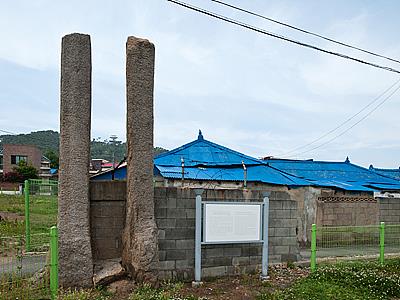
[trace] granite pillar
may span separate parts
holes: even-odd
[[[122,258],[123,264],[136,281],[156,284],[158,279],[158,251],[157,228],[154,213],[153,166],[153,97],[154,75],[154,58],[155,52],[153,44],[147,40],[134,37],[128,37],[126,48],[126,81],[127,103],[127,195],[126,220],[123,238],[123,253]]]
[[[62,40],[61,67],[61,96],[60,119],[60,154],[58,216],[59,240],[59,281],[61,287],[87,287],[92,286],[93,268],[90,234],[89,211],[89,179],[90,145],[91,99],[91,44],[89,35],[75,33],[64,36]]]

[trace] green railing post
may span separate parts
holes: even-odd
[[[316,269],[316,224],[312,224],[311,237],[311,260],[310,262],[311,266],[311,270],[313,273]]]
[[[26,251],[29,252],[31,243],[30,242],[30,195],[30,184],[29,180],[25,180],[24,185],[25,206],[25,227],[26,247]]]
[[[380,264],[382,265],[384,264],[384,260],[385,244],[385,224],[386,223],[382,222],[380,224],[380,257],[379,255]]]
[[[50,283],[51,299],[54,300],[57,298],[58,286],[58,230],[56,226],[52,226],[50,230]]]

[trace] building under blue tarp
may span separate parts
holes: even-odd
[[[371,165],[370,164],[369,170],[370,170],[384,176],[389,177],[393,179],[398,180],[400,181],[400,168],[396,169],[391,169],[375,168]]]
[[[364,191],[368,192],[379,191],[395,191],[400,190],[400,180],[381,175],[377,172],[352,164],[347,158],[345,162],[333,162],[306,160],[295,160],[273,159],[262,160],[254,158],[206,140],[200,131],[198,138],[187,144],[157,156],[154,160],[154,175],[163,177],[164,179],[177,180],[185,179],[186,180],[240,182],[245,181],[276,185],[282,185],[292,187],[309,186],[333,188],[350,191]],[[126,177],[126,165],[114,170],[114,179],[123,181]],[[93,176],[90,180],[112,180],[112,170]]]

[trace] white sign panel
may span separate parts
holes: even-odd
[[[205,215],[203,222],[204,238],[204,242],[225,242],[256,241],[261,240],[261,205],[255,204],[234,204],[230,203],[224,204],[205,203],[204,205]]]

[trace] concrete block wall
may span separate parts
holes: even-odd
[[[400,198],[378,198],[379,208],[379,220],[388,224],[400,224]]]
[[[160,274],[163,279],[193,280],[194,276],[195,210],[195,195],[193,189],[156,187],[154,191],[156,224],[158,228],[160,267]],[[94,260],[108,259],[121,257],[121,238],[124,224],[126,193],[126,181],[97,181],[90,184],[91,213],[91,229],[93,254]],[[297,208],[297,202],[292,200],[287,192],[276,191],[271,193],[270,198],[269,233],[269,263],[296,261],[299,255],[299,251],[296,234],[298,213]],[[254,272],[261,269],[261,260],[262,248],[260,244],[245,244],[206,245],[202,247],[202,277],[209,277]],[[208,201],[263,201],[262,191],[228,190],[204,190],[202,198]]]
[[[156,187],[155,192],[155,212],[159,235],[160,273],[162,278],[167,279],[192,280],[194,276],[195,197],[193,189],[168,188]],[[273,263],[291,261],[297,261],[299,251],[296,234],[297,218],[297,203],[291,199],[286,192],[272,192],[270,198],[269,247],[269,261]],[[202,245],[202,277],[210,277],[255,272],[261,269],[261,260],[262,248],[261,244],[244,244]],[[209,201],[255,201],[259,202],[263,199],[261,191],[228,190],[205,190],[201,199]]]
[[[90,214],[91,236],[92,252],[94,260],[101,260],[121,257],[122,245],[122,241],[121,239],[125,221],[126,187],[126,181],[115,181],[97,182],[95,181],[90,183]]]
[[[356,197],[352,202],[350,197],[337,197],[337,201],[318,201],[317,206],[317,220],[316,224],[320,226],[347,226],[370,225],[376,225],[379,221],[379,210],[377,201],[372,198],[368,200],[358,201]]]

